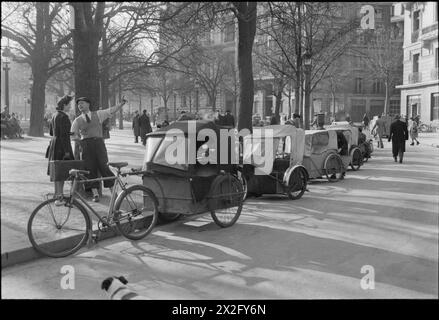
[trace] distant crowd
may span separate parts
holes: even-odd
[[[9,114],[5,108],[3,112],[1,112],[1,139],[11,139],[22,138],[23,131],[21,127],[19,118],[15,113]]]

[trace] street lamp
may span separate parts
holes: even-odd
[[[29,78],[29,91],[30,89],[29,101],[28,99],[30,108],[31,109],[32,96],[33,80],[32,72]],[[25,120],[27,120],[26,109],[25,107]]]
[[[311,52],[307,49],[303,57],[304,58],[305,74],[305,115],[304,119],[305,123],[305,129],[309,129],[310,119],[310,101],[311,71],[312,64],[311,55],[312,57]]]
[[[9,99],[9,70],[10,70],[9,66],[11,54],[10,48],[7,45],[2,54],[4,67],[3,69],[5,72],[5,112],[8,116],[9,112],[9,106],[10,108]]]

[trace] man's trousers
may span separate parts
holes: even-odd
[[[110,177],[114,175],[108,166],[108,159],[107,150],[103,138],[89,138],[81,140],[82,154],[82,160],[84,160],[86,170],[90,171],[90,173],[87,177],[91,179],[99,178],[98,177],[99,172],[102,177]],[[85,184],[85,190],[89,190],[93,188],[99,189],[100,181]],[[113,186],[115,182],[114,180],[108,180],[104,182],[104,187],[108,188]]]

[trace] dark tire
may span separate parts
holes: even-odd
[[[142,185],[133,185],[123,191],[117,199],[115,206],[114,221],[118,230],[119,230],[122,235],[131,240],[138,240],[143,238],[152,231],[158,220],[158,203],[155,196],[151,190]]]
[[[324,166],[324,171],[327,178],[329,182],[336,182],[344,178],[344,169],[342,160],[338,154],[332,153],[325,159]]]
[[[68,198],[64,196],[63,200],[66,204],[59,206],[55,206],[55,198],[49,199],[37,206],[30,216],[28,223],[27,230],[29,239],[35,250],[44,255],[50,257],[58,258],[65,257],[74,253],[80,249],[87,242],[89,233],[91,230],[91,221],[86,209],[75,200],[69,205]]]
[[[228,174],[222,176],[218,176],[214,181],[210,190],[209,203],[208,203],[212,218],[217,225],[224,228],[232,226],[238,219],[241,213],[243,204],[243,187],[241,182],[235,176]]]
[[[246,178],[245,178],[241,172],[238,172],[237,179],[241,182],[243,189],[244,194],[243,195],[243,201],[247,199],[248,195],[248,182]]]
[[[350,165],[353,171],[357,171],[359,170],[363,163],[363,155],[361,151],[358,147],[355,147],[351,152],[351,161]]]
[[[181,214],[175,213],[164,213],[160,212],[158,216],[158,222],[163,223],[169,223],[177,220],[180,218]]]
[[[292,173],[290,177],[289,182],[287,189],[287,193],[288,197],[292,200],[296,200],[301,198],[305,192],[307,188],[307,175],[303,168],[296,168]]]

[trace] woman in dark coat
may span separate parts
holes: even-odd
[[[50,162],[52,160],[74,160],[74,156],[70,140],[70,136],[71,122],[67,113],[70,109],[70,101],[74,98],[67,95],[60,99],[57,104],[57,111],[52,118],[49,125],[49,132],[52,137],[46,156]],[[55,197],[63,194],[64,181],[54,181],[55,187]],[[53,182],[49,165],[47,173],[51,178]]]
[[[389,142],[392,141],[392,151],[395,163],[397,161],[397,157],[399,154],[399,162],[402,163],[403,161],[403,154],[405,151],[405,141],[408,140],[408,132],[407,125],[402,121],[400,121],[400,115],[395,115],[395,121],[391,124],[390,129],[390,134],[388,140]]]

